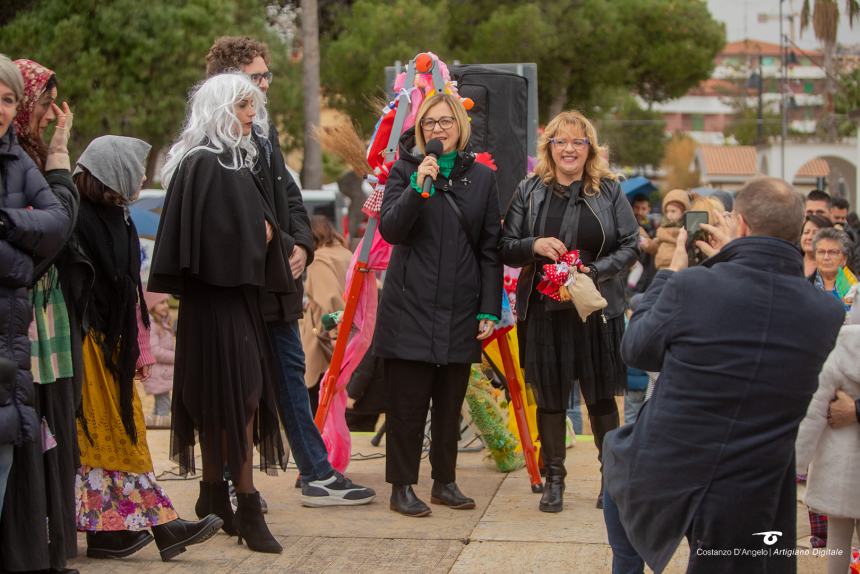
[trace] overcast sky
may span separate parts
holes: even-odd
[[[707,0],[708,7],[715,18],[726,24],[727,41],[731,42],[747,38],[779,43],[779,18],[780,0]],[[810,26],[801,36],[799,29],[799,15],[803,0],[784,0],[783,5],[784,14],[796,11],[795,26],[795,42],[802,48],[807,49],[820,47]],[[837,40],[842,44],[860,44],[860,22],[856,21],[853,28],[849,28],[844,12],[845,0],[837,0],[842,14]],[[769,14],[775,17],[767,23],[758,23],[758,14]],[[787,20],[785,26],[785,33],[791,37]]]

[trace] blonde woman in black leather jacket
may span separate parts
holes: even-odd
[[[500,248],[503,264],[524,268],[519,279],[517,297],[518,333],[527,382],[536,391],[542,456],[546,469],[546,484],[539,508],[546,512],[560,512],[563,507],[565,444],[565,412],[573,382],[579,379],[600,459],[604,434],[620,425],[614,396],[623,394],[626,384],[626,371],[620,356],[620,345],[624,327],[624,288],[621,275],[638,257],[638,225],[630,206],[598,143],[596,129],[580,112],[568,111],[558,115],[547,125],[539,146],[539,161],[534,175],[522,181],[515,192],[504,220]],[[544,264],[556,261],[565,253],[578,248],[582,260],[609,305],[601,312],[595,312],[583,323],[570,302],[556,302],[536,290]],[[602,508],[602,488],[596,505]]]

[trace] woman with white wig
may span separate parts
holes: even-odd
[[[223,519],[225,532],[244,538],[251,550],[279,554],[283,549],[267,528],[252,477],[252,447],[256,443],[261,455],[261,469],[274,472],[276,464],[285,469],[284,451],[279,432],[276,395],[268,339],[259,299],[265,291],[286,292],[294,288],[285,257],[274,209],[268,200],[255,170],[257,151],[250,138],[253,131],[264,136],[268,129],[263,93],[243,74],[224,74],[209,78],[192,94],[189,117],[179,139],[171,148],[162,174],[168,189],[154,251],[148,290],[181,295],[174,377],[171,457],[178,462],[182,473],[194,472],[195,430],[199,435],[203,465],[203,475],[196,509],[198,514],[215,513]],[[225,463],[233,478],[237,494],[237,510],[234,518],[223,473]]]

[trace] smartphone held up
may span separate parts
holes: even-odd
[[[687,232],[687,248],[690,266],[698,265],[707,258],[696,245],[696,241],[703,241],[707,242],[709,238],[707,233],[700,225],[709,223],[709,213],[706,211],[687,211],[684,215],[684,227]]]

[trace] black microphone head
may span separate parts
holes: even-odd
[[[437,157],[443,154],[443,145],[440,139],[432,139],[427,142],[425,147],[426,155],[433,155]]]

